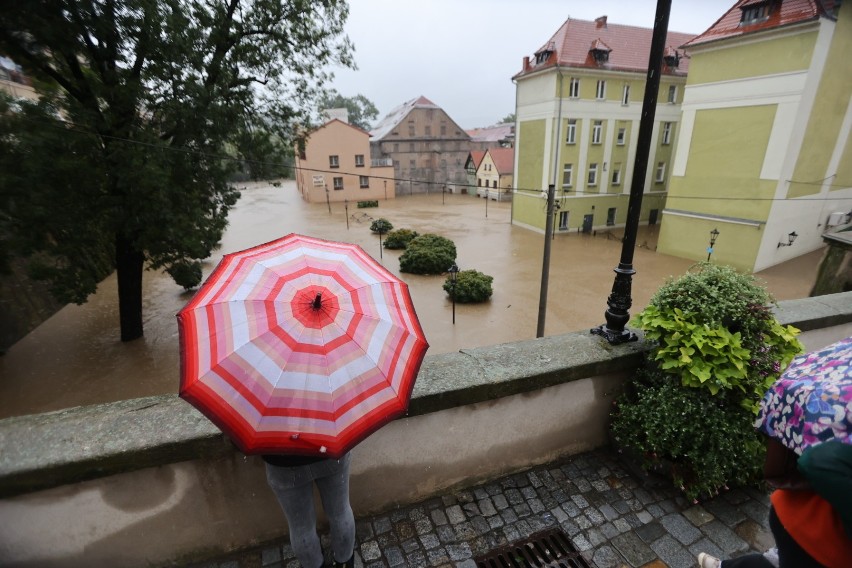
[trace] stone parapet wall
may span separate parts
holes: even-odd
[[[0,534],[0,556],[13,564],[64,566],[93,565],[154,566],[185,562],[265,542],[287,533],[283,517],[265,482],[262,460],[240,454],[217,429],[183,400],[167,395],[0,420]],[[451,487],[469,485],[606,444],[610,404],[649,346],[643,341],[613,347],[586,331],[426,357],[416,384],[409,415],[386,426],[355,448],[352,475],[352,502],[358,516],[418,501]],[[811,350],[852,334],[852,292],[780,303],[776,313],[779,320],[805,330],[801,340]]]

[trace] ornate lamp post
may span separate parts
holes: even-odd
[[[713,248],[716,241],[720,233],[716,227],[710,233],[710,237],[709,246],[707,250],[708,254],[707,258],[707,262],[709,262],[714,249]]]
[[[642,107],[626,223],[620,262],[614,270],[616,274],[610,295],[607,300],[608,308],[605,313],[606,323],[589,331],[602,336],[611,344],[618,344],[639,339],[636,334],[624,328],[630,319],[632,277],[636,272],[633,267],[633,257],[644,189],[644,179],[647,169],[659,87],[660,73],[671,6],[671,0],[657,0],[657,5],[646,79],[645,94]]]
[[[450,274],[451,278],[451,288],[452,310],[452,320],[453,326],[455,323],[455,290],[457,273],[459,272],[459,268],[454,262],[451,267],[447,270]]]

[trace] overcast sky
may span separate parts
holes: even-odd
[[[441,107],[464,129],[492,125],[514,111],[515,88],[510,78],[520,70],[524,56],[530,56],[555,33],[568,17],[590,21],[605,14],[612,23],[652,28],[657,0],[350,0],[350,16],[345,30],[355,45],[355,59],[359,70],[336,69],[332,86],[345,96],[364,95],[376,104],[380,113],[379,120],[399,104],[422,95]],[[714,23],[737,0],[672,0],[669,30],[698,34]]]

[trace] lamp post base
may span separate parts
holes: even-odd
[[[634,333],[626,329],[619,330],[611,330],[604,324],[598,327],[590,329],[590,333],[602,336],[611,344],[614,345],[630,342],[638,340],[638,336]]]

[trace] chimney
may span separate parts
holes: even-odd
[[[606,28],[607,26],[607,17],[608,16],[604,15],[595,19],[596,27],[597,28]]]
[[[525,56],[523,59],[523,70],[528,70],[530,66],[529,63],[530,59],[529,56]]]

